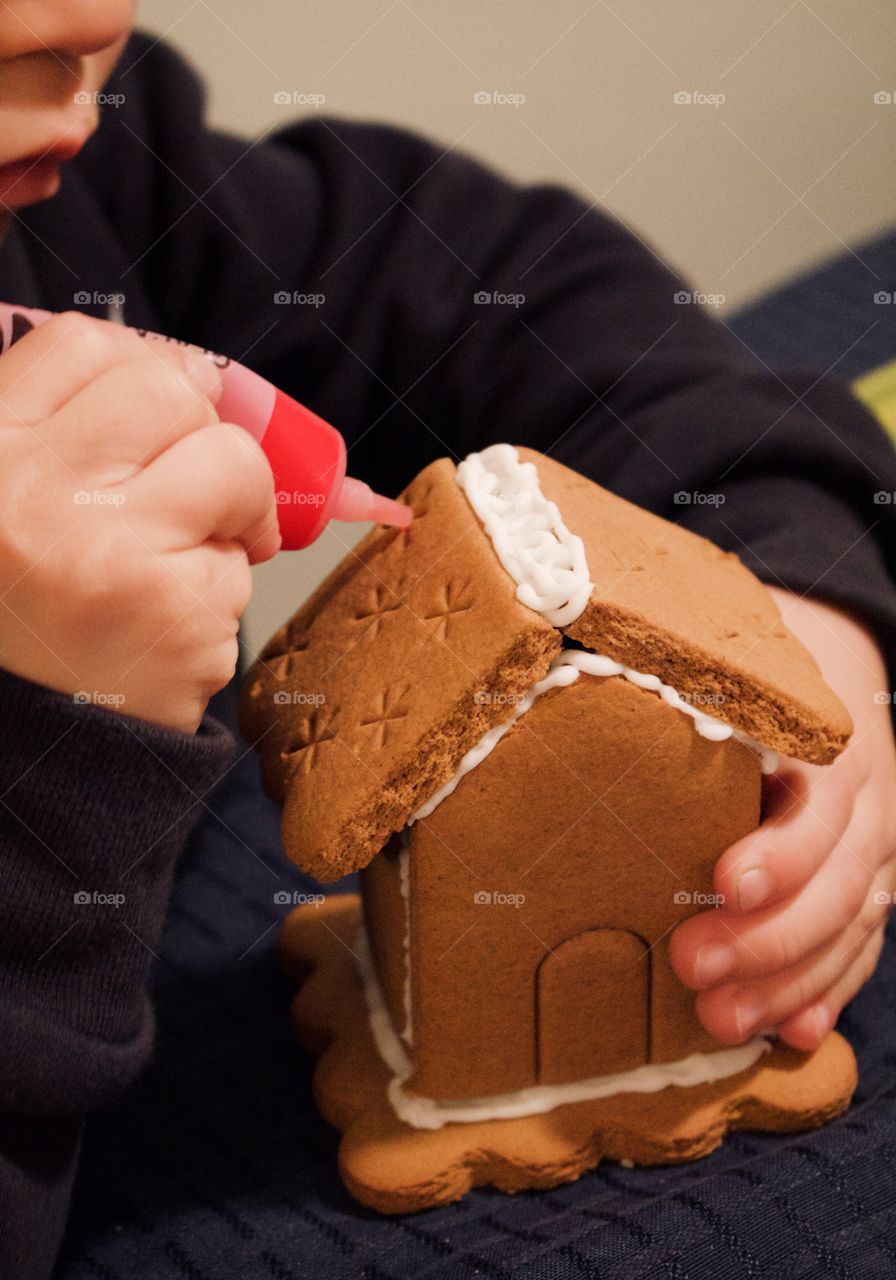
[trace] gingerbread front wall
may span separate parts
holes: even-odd
[[[448,1099],[482,1096],[636,1067],[645,1061],[670,1061],[718,1047],[696,1020],[693,995],[677,981],[668,963],[667,938],[675,923],[707,905],[714,863],[726,847],[758,824],[761,774],[756,754],[732,740],[713,744],[698,735],[690,718],[623,679],[582,676],[574,685],[544,694],[447,800],[410,830],[410,944],[414,1074],[407,1087],[430,1097]],[[393,1021],[400,1004],[396,974],[404,940],[396,904],[386,908],[381,896],[395,897],[397,878],[371,867],[365,880],[366,911]],[[386,939],[376,920],[391,920]]]

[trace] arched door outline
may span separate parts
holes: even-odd
[[[560,1083],[628,1070],[650,1061],[650,950],[645,939],[631,930],[596,926],[562,941],[540,961],[535,977],[536,1019],[535,1072],[539,1084]]]

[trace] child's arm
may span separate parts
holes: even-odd
[[[206,701],[234,672],[236,623],[248,596],[248,561],[271,554],[278,542],[269,467],[250,437],[216,422],[214,370],[207,360],[193,366],[121,329],[65,314],[25,337],[0,359],[0,590],[0,725],[0,1130],[0,1274],[21,1280],[48,1276],[62,1232],[86,1112],[116,1095],[147,1062],[152,1043],[152,1015],[145,988],[161,930],[174,862],[209,793],[233,759],[233,736],[204,713]]]
[[[874,971],[896,886],[896,758],[891,721],[891,693],[886,668],[874,641],[863,626],[828,606],[775,590],[784,620],[815,656],[825,676],[854,716],[855,734],[843,755],[829,768],[788,762],[771,780],[768,815],[761,828],[732,847],[717,863],[714,886],[726,905],[683,923],[672,938],[672,957],[680,978],[698,992],[697,1010],[706,1027],[723,1042],[736,1043],[763,1027],[776,1026],[782,1038],[796,1048],[814,1049],[832,1027],[840,1011]]]

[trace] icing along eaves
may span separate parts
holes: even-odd
[[[514,1093],[453,1101],[441,1101],[405,1091],[404,1086],[414,1067],[393,1027],[375,971],[366,934],[362,926],[356,941],[356,956],[367,1006],[369,1023],[377,1051],[393,1075],[388,1087],[389,1100],[398,1118],[415,1129],[439,1129],[450,1123],[468,1123],[543,1114],[563,1105],[615,1096],[624,1093],[654,1093],[670,1086],[691,1087],[725,1079],[751,1067],[772,1046],[766,1037],[757,1037],[743,1045],[706,1053],[696,1053],[678,1062],[646,1064],[625,1072],[563,1084],[534,1086]]]
[[[428,816],[456,789],[463,777],[483,761],[495,748],[500,740],[531,707],[537,698],[551,689],[572,684],[583,674],[595,677],[622,677],[642,689],[656,693],[671,706],[692,718],[696,732],[708,740],[720,742],[732,737],[759,754],[763,772],[773,772],[779,763],[777,754],[759,744],[747,735],[695,708],[670,686],[663,684],[657,676],[634,671],[606,656],[577,650],[566,650],[555,658],[546,676],[532,687],[515,706],[511,718],[489,730],[462,758],[454,775],[410,817],[408,825]]]

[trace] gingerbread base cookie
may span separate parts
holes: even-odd
[[[339,1157],[341,1174],[348,1189],[360,1202],[383,1213],[410,1212],[455,1201],[476,1185],[492,1185],[507,1192],[550,1187],[574,1180],[606,1159],[637,1164],[676,1163],[706,1155],[720,1144],[727,1130],[801,1131],[819,1126],[845,1110],[856,1084],[856,1067],[852,1050],[842,1037],[832,1032],[817,1051],[806,1055],[777,1044],[746,1069],[718,1081],[687,1087],[672,1085],[651,1093],[628,1093],[562,1105],[542,1114],[415,1128],[399,1119],[388,1097],[394,1074],[376,1048],[358,964],[358,941],[361,922],[360,898],[350,895],[329,898],[321,905],[296,908],[285,921],[279,944],[285,972],[302,984],[292,1011],[300,1043],[320,1056],[313,1086],[321,1113],[343,1133]]]

